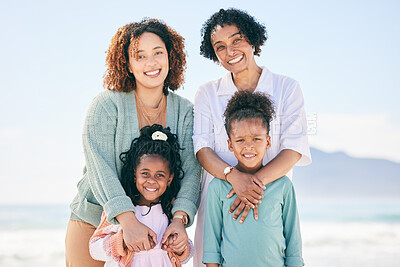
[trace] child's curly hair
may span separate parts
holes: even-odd
[[[275,115],[274,106],[272,101],[267,94],[261,92],[257,92],[253,93],[249,91],[243,90],[245,91],[237,91],[228,102],[226,109],[224,113],[225,119],[225,128],[228,135],[230,138],[231,125],[233,121],[241,121],[245,119],[254,118],[260,118],[268,133],[270,129],[270,123]]]
[[[172,220],[172,202],[179,192],[180,186],[180,181],[183,177],[184,173],[180,156],[180,150],[182,150],[179,145],[177,135],[171,133],[169,127],[165,128],[157,124],[150,126],[146,126],[141,129],[141,135],[132,141],[130,149],[126,152],[121,153],[120,159],[123,163],[121,175],[121,183],[127,195],[131,198],[132,202],[136,205],[139,198],[140,194],[136,186],[135,177],[136,168],[140,163],[141,157],[144,155],[155,155],[160,157],[168,163],[170,174],[174,176],[172,181],[160,198],[160,201],[163,211],[167,216],[169,220]],[[152,135],[158,131],[164,133],[167,137],[167,141],[159,140],[153,140]]]
[[[186,54],[184,50],[184,38],[162,21],[157,19],[144,18],[142,21],[128,24],[118,29],[117,33],[113,37],[107,53],[106,60],[107,71],[104,75],[104,86],[106,89],[124,92],[129,92],[136,89],[136,81],[134,75],[128,70],[129,60],[129,52],[131,43],[136,49],[138,40],[143,33],[148,32],[153,33],[160,37],[165,44],[168,53],[169,69],[168,75],[165,80],[163,88],[163,94],[168,95],[168,88],[173,91],[178,89],[184,83],[184,74],[186,67]]]
[[[261,51],[261,47],[265,42],[268,38],[266,29],[264,25],[260,23],[252,16],[250,16],[247,12],[237,9],[231,8],[226,10],[222,9],[215,13],[204,23],[202,27],[201,32],[202,39],[200,49],[200,54],[207,58],[217,62],[218,60],[213,48],[211,40],[211,36],[213,32],[218,25],[222,27],[225,25],[234,25],[238,28],[240,32],[245,38],[250,45],[255,46],[254,55],[260,56]]]

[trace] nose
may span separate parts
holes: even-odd
[[[156,179],[154,176],[150,176],[147,178],[147,182],[150,183],[155,183]]]
[[[155,60],[154,56],[149,56],[147,61],[146,64],[151,66],[156,64],[156,60]]]
[[[253,142],[251,141],[245,141],[244,145],[246,149],[247,148],[252,148],[253,146]]]
[[[236,50],[232,45],[228,45],[227,48],[228,55],[233,56],[235,54]]]

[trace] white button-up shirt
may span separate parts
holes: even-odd
[[[298,82],[290,78],[270,72],[267,68],[263,67],[263,70],[256,88],[254,92],[263,92],[269,95],[274,104],[276,116],[270,123],[271,148],[267,149],[263,161],[264,166],[284,149],[291,149],[303,155],[296,165],[306,165],[311,163],[311,158],[307,135],[307,126],[302,92]],[[227,142],[228,138],[224,125],[224,118],[223,114],[229,100],[237,90],[232,78],[231,73],[217,80],[209,82],[201,86],[196,93],[194,104],[194,131],[193,138],[195,155],[202,147],[210,147],[216,152],[218,156],[232,166],[236,166],[237,162],[233,152],[229,151]],[[198,211],[195,241],[195,256],[193,260],[193,266],[197,267],[204,266],[201,262],[203,250],[203,237],[204,219],[206,199],[208,184],[214,177],[204,170],[201,185],[201,201]],[[291,178],[292,170],[286,175]]]
[[[263,92],[269,95],[274,104],[276,116],[270,123],[271,148],[266,151],[263,162],[264,166],[284,149],[291,149],[303,155],[296,165],[301,166],[311,164],[311,157],[307,135],[307,125],[302,92],[298,82],[288,77],[272,73],[264,67],[255,91],[256,92]],[[238,163],[233,152],[229,151],[227,142],[228,138],[224,125],[224,118],[223,114],[229,100],[237,90],[232,78],[231,73],[217,80],[206,83],[199,88],[196,94],[194,104],[194,133],[193,137],[194,145],[194,152],[197,153],[202,147],[210,147],[216,152],[218,156],[229,164],[234,166]],[[287,175],[291,178],[292,171]]]

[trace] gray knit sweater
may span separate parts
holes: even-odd
[[[134,92],[129,93],[110,91],[104,91],[94,99],[89,109],[84,126],[83,135],[83,144],[86,164],[83,177],[78,183],[78,193],[71,204],[71,219],[84,221],[97,227],[100,221],[102,211],[104,210],[109,222],[116,224],[115,216],[127,211],[136,211],[131,200],[125,193],[119,181],[122,165],[119,155],[123,152],[129,150],[132,140],[140,135],[140,131],[138,123]],[[177,134],[179,143],[184,150],[180,151],[183,165],[184,177],[181,182],[181,188],[176,199],[173,204],[173,213],[178,210],[185,211],[189,217],[188,226],[192,224],[199,202],[201,167],[194,155],[192,138],[193,126],[193,106],[191,102],[171,92],[167,95],[167,113],[166,126],[170,128],[172,133]]]

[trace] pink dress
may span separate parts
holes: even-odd
[[[148,251],[142,251],[134,254],[130,266],[141,267],[172,267],[171,259],[169,257],[167,251],[161,249],[161,239],[168,226],[168,221],[167,217],[162,210],[161,204],[158,204],[151,207],[150,212],[149,211],[149,207],[145,206],[136,206],[136,211],[135,215],[140,222],[147,226],[155,232],[157,236],[157,242],[156,247]],[[110,237],[121,229],[121,225],[111,225],[111,224],[105,228],[104,227],[103,233],[106,229],[108,235],[101,237],[92,238],[90,244],[90,252],[92,257],[98,260],[105,261],[105,267],[113,267],[124,266],[117,259],[110,254]]]

